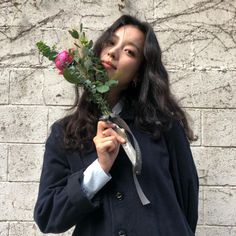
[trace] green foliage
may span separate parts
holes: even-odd
[[[79,34],[76,30],[72,29],[74,30],[69,30],[69,32],[73,38],[78,39],[79,39]]]
[[[50,61],[54,61],[58,53],[58,51],[57,53],[54,49],[56,48],[54,46],[52,49],[43,42],[41,41],[40,41],[36,43],[36,47],[37,46],[39,51],[41,52],[43,56],[47,57]]]
[[[77,84],[77,79],[74,73],[74,70],[71,68],[65,68],[63,71],[63,75],[66,80],[71,83],[76,84]]]
[[[119,83],[118,82],[117,80],[109,80],[105,82],[105,85],[109,87],[115,86]]]
[[[101,111],[102,115],[109,115],[111,111],[105,98],[105,94],[109,91],[111,87],[116,86],[118,82],[115,78],[109,79],[106,72],[104,68],[101,64],[99,58],[94,55],[93,48],[93,41],[88,39],[83,31],[83,26],[81,23],[80,28],[80,32],[73,29],[69,31],[70,35],[75,39],[74,45],[76,49],[68,49],[69,54],[73,57],[73,62],[69,64],[65,64],[65,68],[63,70],[63,76],[67,81],[76,85],[82,87],[90,93],[88,99],[98,105]],[[55,47],[51,48],[41,41],[36,44],[38,48],[42,55],[48,58],[49,60],[54,61],[58,53],[56,52]]]
[[[101,85],[96,88],[96,90],[100,93],[105,93],[109,91],[109,85],[108,87],[105,83],[105,85]]]

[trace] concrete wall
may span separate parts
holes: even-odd
[[[0,0],[0,160],[0,236],[9,236],[42,235],[32,220],[33,208],[36,199],[45,141],[49,128],[53,121],[66,114],[65,108],[72,104],[74,96],[72,86],[59,77],[51,64],[40,56],[34,44],[41,39],[51,44],[56,43],[62,49],[71,47],[72,42],[67,30],[73,28],[78,28],[80,23],[83,22],[88,35],[93,39],[123,13],[130,13],[148,21],[153,25],[163,51],[164,61],[169,71],[173,90],[176,95],[193,119],[195,132],[200,138],[191,145],[198,170],[201,184],[200,198],[198,236],[217,236],[236,235],[236,107],[236,0],[165,0],[136,0],[132,1],[124,0],[117,1],[107,0],[72,0],[68,1],[60,0]]]

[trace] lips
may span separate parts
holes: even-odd
[[[102,60],[101,62],[105,69],[112,69],[116,70],[117,69],[110,61],[106,61]]]

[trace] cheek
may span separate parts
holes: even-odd
[[[132,63],[128,63],[126,66],[126,72],[130,74],[128,75],[136,75],[137,71],[138,71],[139,67],[140,64],[136,62],[130,62]]]
[[[105,53],[104,50],[102,50],[99,57],[101,60],[103,58]]]
[[[122,84],[126,84],[126,85],[130,83],[135,77],[137,73],[138,69],[137,65],[133,64],[127,64],[121,69],[123,76],[120,76],[119,81]]]
[[[107,55],[108,50],[109,49],[105,48],[101,51],[100,55],[100,59],[101,59],[106,55]]]

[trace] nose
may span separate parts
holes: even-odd
[[[118,57],[119,51],[118,53],[119,49],[117,47],[113,47],[109,49],[107,53],[110,58],[113,59],[117,59]]]

